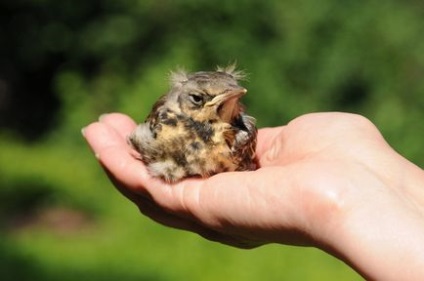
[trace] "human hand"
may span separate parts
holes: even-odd
[[[126,137],[137,125],[123,114],[109,114],[85,128],[84,135],[114,184],[120,191],[137,205],[142,213],[165,225],[195,232],[208,239],[239,247],[248,248],[268,243],[279,243],[295,245],[315,246],[341,258],[367,277],[375,273],[370,266],[375,263],[384,246],[375,242],[383,230],[389,232],[394,224],[405,224],[405,228],[411,228],[423,234],[424,200],[422,185],[424,181],[421,170],[396,153],[384,140],[377,129],[366,119],[357,115],[338,113],[318,113],[301,116],[283,127],[260,129],[258,133],[257,155],[260,167],[257,171],[221,173],[206,179],[187,179],[172,185],[150,176],[142,162],[133,157],[131,149],[127,144]],[[369,248],[363,262],[358,259],[358,242]],[[386,221],[380,221],[387,216],[391,217]]]

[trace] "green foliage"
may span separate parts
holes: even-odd
[[[155,100],[167,91],[169,71],[180,67],[193,71],[211,69],[234,61],[250,75],[245,84],[249,91],[244,100],[249,112],[257,118],[260,126],[275,126],[284,124],[298,115],[314,111],[345,111],[363,114],[376,124],[392,146],[420,166],[424,166],[424,36],[424,4],[418,1],[315,1],[311,0],[263,1],[221,1],[174,0],[77,1],[30,0],[1,2],[0,92],[0,226],[4,231],[0,238],[0,276],[6,280],[185,280],[256,280],[263,278],[270,280],[358,280],[358,276],[340,262],[315,250],[309,249],[269,246],[251,251],[236,250],[205,241],[195,235],[163,228],[139,216],[136,209],[114,191],[81,138],[80,129],[103,113],[117,111],[126,113],[139,121],[143,120]],[[59,207],[83,214],[86,222],[65,231],[44,216]]]

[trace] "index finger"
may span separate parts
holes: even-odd
[[[131,155],[131,149],[127,143],[126,139],[126,135],[130,126],[127,127],[123,126],[116,128],[112,127],[118,123],[112,123],[109,119],[108,124],[101,121],[90,124],[84,130],[84,136],[100,163],[108,172],[112,176],[121,183],[134,191],[142,191],[140,184],[146,182],[149,177],[145,166]]]

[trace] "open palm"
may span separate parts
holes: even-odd
[[[85,129],[86,138],[113,182],[121,192],[138,205],[144,214],[163,224],[196,232],[209,239],[240,247],[252,247],[266,243],[277,242],[310,245],[312,228],[319,223],[323,227],[342,194],[354,184],[351,175],[361,173],[368,168],[361,157],[373,158],[369,153],[378,154],[382,146],[388,149],[378,132],[366,119],[355,115],[336,113],[307,114],[282,127],[260,129],[258,135],[257,155],[260,166],[258,170],[251,172],[236,172],[219,174],[207,179],[188,179],[172,185],[151,177],[142,163],[132,156],[132,152],[125,139],[136,125],[129,117],[121,114],[108,114]],[[376,180],[378,176],[370,173],[368,180]]]

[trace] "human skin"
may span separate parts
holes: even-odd
[[[260,168],[256,171],[221,173],[206,179],[190,178],[174,184],[166,183],[149,175],[143,163],[134,157],[134,151],[128,146],[126,138],[137,125],[126,115],[115,113],[106,115],[83,129],[83,135],[113,183],[123,194],[137,205],[143,214],[164,225],[194,232],[208,239],[241,248],[251,248],[270,243],[316,247],[344,261],[365,278],[371,280],[424,280],[424,171],[400,155],[388,145],[376,127],[367,119],[358,115],[343,113],[313,113],[296,118],[285,126],[260,129],[258,133],[257,156]]]

